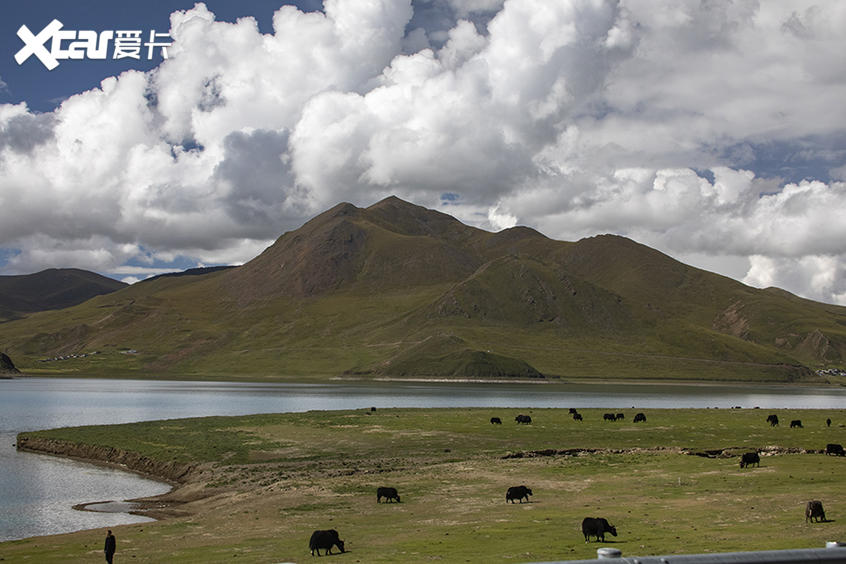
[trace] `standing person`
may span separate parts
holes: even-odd
[[[111,530],[109,530],[105,540],[104,548],[105,558],[108,563],[112,564],[115,551],[116,551],[116,539]]]

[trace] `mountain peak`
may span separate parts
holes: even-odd
[[[395,195],[390,195],[383,199],[370,206],[369,208],[374,208],[391,205],[399,205],[414,206],[416,205],[402,199]]]
[[[360,214],[361,209],[350,203],[346,202],[343,202],[331,208],[324,214],[320,215],[328,215],[332,217],[354,216]]]
[[[366,208],[367,212],[392,213],[403,213],[407,214],[414,213],[426,213],[435,211],[401,199],[393,194]]]
[[[367,208],[368,216],[381,227],[404,235],[421,236],[431,236],[442,239],[464,238],[471,231],[481,231],[464,224],[454,217],[436,210],[426,208],[406,201],[394,196],[390,196]]]

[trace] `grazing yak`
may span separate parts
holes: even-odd
[[[748,452],[742,454],[740,462],[740,468],[743,468],[755,464],[756,466],[760,466],[760,458],[758,452]]]
[[[827,418],[826,421],[826,426],[829,427],[831,426],[831,422],[832,422],[830,418]]]
[[[826,445],[825,455],[829,455],[842,456],[846,455],[846,451],[845,453],[843,447],[841,444],[834,443],[830,443]]]
[[[615,420],[623,420],[625,417],[626,416],[622,413],[617,413],[615,416]]]
[[[574,413],[573,416],[573,420],[578,421],[583,421],[583,416],[579,413]]]
[[[635,415],[633,422],[635,423],[642,422],[646,422],[646,417],[644,413],[640,412]]]
[[[532,420],[530,416],[521,414],[515,417],[515,421],[520,424],[531,424]]]
[[[773,427],[778,426],[779,422],[778,416],[775,414],[771,414],[767,417],[766,421]]]
[[[817,500],[807,501],[805,513],[806,522],[816,520],[817,522],[821,521],[825,522],[827,520],[824,511],[821,501]]]
[[[603,420],[608,421],[616,421],[616,415],[613,413],[604,413],[603,416]]]
[[[582,523],[582,531],[585,538],[585,542],[589,542],[589,536],[595,536],[598,542],[605,542],[605,533],[609,532],[616,537],[617,535],[616,527],[609,524],[605,518],[596,518],[586,517]]]
[[[575,408],[569,408],[569,414],[575,414],[577,413],[577,409]]]
[[[790,424],[790,428],[798,427],[799,428],[803,428],[803,426],[801,420],[792,420]]]
[[[528,503],[529,498],[532,494],[532,490],[523,485],[517,486],[509,487],[506,494],[506,502],[510,501],[513,505],[514,500],[517,499],[522,503],[524,497]]]
[[[491,417],[490,419],[490,423],[493,424],[502,424],[502,422],[500,418],[498,417]]]
[[[377,487],[377,502],[378,504],[383,496],[386,500],[386,503],[392,500],[394,500],[399,503],[400,501],[400,497],[398,493],[396,488],[392,487]]]
[[[333,546],[337,546],[340,550],[341,553],[345,552],[344,547],[344,541],[340,539],[337,530],[332,529],[328,530],[315,530],[312,534],[309,542],[309,546],[312,556],[314,556],[315,549],[319,557],[320,555],[319,549],[324,549],[326,554],[331,554],[331,550]]]

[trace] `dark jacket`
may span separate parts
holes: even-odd
[[[104,552],[108,554],[114,554],[116,550],[116,539],[114,535],[108,535],[105,540]]]

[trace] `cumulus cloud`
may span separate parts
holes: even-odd
[[[493,229],[497,231],[514,227],[517,223],[517,218],[514,216],[506,213],[502,213],[498,206],[488,209],[487,219]]]
[[[8,105],[0,106],[0,146],[0,150],[6,148],[19,153],[29,153],[37,146],[51,139],[53,135],[54,118],[53,114],[32,114],[26,111],[25,105]],[[0,83],[0,89],[2,89],[2,83]]]
[[[750,257],[751,266],[743,282],[758,287],[795,287],[806,288],[806,293],[818,296],[821,300],[832,303],[846,304],[846,270],[844,261],[846,254],[838,255],[810,255],[797,258],[776,258],[760,255],[754,255]]]
[[[818,2],[587,0],[430,0],[426,2],[326,0],[324,12],[303,12],[285,5],[273,15],[273,34],[261,34],[253,18],[221,23],[203,3],[171,15],[171,57],[148,74],[130,71],[72,97],[50,114],[33,113],[23,104],[0,106],[0,248],[16,249],[2,271],[24,272],[47,266],[77,266],[139,279],[169,263],[243,263],[280,234],[342,200],[365,206],[391,193],[445,211],[480,227],[498,229],[526,223],[553,237],[573,240],[605,231],[626,235],[678,257],[758,285],[777,285],[812,298],[846,304],[842,286],[846,163],[846,74],[841,73],[846,5],[833,0]]]
[[[818,300],[846,304],[842,290],[844,255],[842,242],[846,236],[846,224],[839,219],[846,208],[846,183],[809,181],[784,186],[771,193],[766,191],[772,183],[759,180],[749,171],[715,167],[706,178],[692,169],[619,169],[608,175],[594,177],[595,188],[585,196],[565,195],[558,201],[557,182],[545,187],[524,190],[521,194],[501,201],[498,209],[508,210],[520,217],[532,216],[537,220],[532,224],[548,235],[564,239],[577,239],[587,232],[611,232],[631,237],[689,263],[733,276],[757,287],[778,286]],[[738,263],[738,257],[749,257],[744,262]]]

